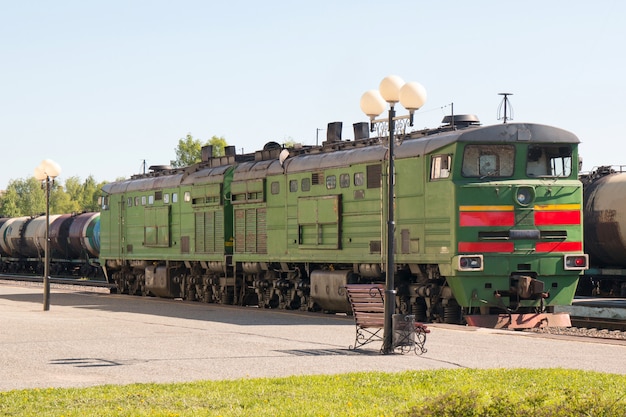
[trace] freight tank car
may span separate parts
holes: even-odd
[[[154,168],[153,172],[103,186],[101,260],[109,278],[124,292],[280,308],[350,311],[342,287],[349,282],[385,282],[388,150],[384,138],[368,138],[367,124],[356,124],[354,141],[342,141],[334,125],[329,125],[327,141],[321,146],[285,150],[271,143],[253,155],[235,155],[231,146],[223,158],[210,158],[210,149],[204,149],[203,162],[181,169]],[[395,152],[395,269],[398,310],[424,320],[491,325],[505,313],[503,326],[518,327],[561,324],[553,306],[571,304],[580,273],[587,268],[587,256],[583,253],[582,208],[582,186],[578,178],[578,137],[555,127],[532,124],[506,124],[482,127],[475,117],[456,117],[440,128],[404,134]]]
[[[581,280],[579,287],[579,295],[597,295],[626,297],[626,166],[604,166],[593,170],[591,173],[581,176],[584,186],[584,216],[585,250],[590,254],[590,268]]]
[[[101,269],[98,262],[99,250],[100,213],[84,213],[77,214],[49,215],[49,224],[50,256],[50,274],[55,275],[75,275],[90,277],[102,276]],[[46,215],[32,217],[0,218],[0,271],[7,273],[43,273],[45,249]]]

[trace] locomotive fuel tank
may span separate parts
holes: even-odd
[[[585,250],[589,253],[592,264],[599,266],[621,266],[626,265],[626,173],[613,173],[595,180],[585,186],[584,195],[584,238]]]
[[[350,311],[350,306],[347,300],[344,286],[352,282],[352,271],[324,271],[318,270],[311,273],[311,296],[322,309],[328,311]]]

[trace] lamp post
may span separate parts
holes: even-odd
[[[60,174],[61,169],[57,163],[49,159],[45,159],[34,170],[34,178],[42,182],[42,187],[45,187],[46,201],[46,220],[45,237],[44,270],[43,284],[44,286],[43,310],[48,312],[50,305],[49,299],[50,291],[49,273],[50,261],[49,217],[50,213],[50,191],[51,185],[56,177]]]
[[[372,132],[376,125],[383,126],[386,122],[389,134],[388,149],[387,204],[387,239],[386,276],[384,306],[384,328],[382,353],[389,354],[394,352],[393,335],[393,325],[392,321],[395,310],[395,299],[396,295],[394,277],[395,270],[394,257],[395,250],[394,189],[395,165],[394,161],[395,125],[396,121],[409,121],[410,126],[413,126],[413,113],[422,106],[426,100],[426,92],[422,85],[416,82],[405,83],[400,77],[393,75],[383,79],[379,86],[379,90],[370,90],[363,94],[360,103],[361,110],[370,118]],[[396,117],[394,105],[399,102],[409,111],[409,115]],[[375,120],[386,108],[385,102],[389,104],[388,119]]]

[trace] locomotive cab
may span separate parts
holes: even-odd
[[[559,129],[535,125],[508,125],[496,128],[501,142],[493,143],[487,130],[483,140],[473,135],[477,140],[457,142],[459,159],[453,177],[457,214],[456,232],[457,252],[455,266],[447,278],[457,303],[462,307],[468,324],[489,325],[495,320],[504,320],[506,327],[532,327],[546,325],[569,326],[569,316],[550,314],[553,306],[571,303],[581,271],[587,268],[587,257],[583,252],[582,219],[582,185],[577,179],[577,138]]]

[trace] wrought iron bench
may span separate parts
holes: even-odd
[[[384,306],[384,284],[349,284],[344,286],[348,300],[351,306],[356,328],[355,344],[348,349],[355,350],[374,341],[382,341],[385,315]],[[412,350],[416,353],[425,353],[426,334],[430,332],[426,325],[414,322],[414,316],[394,315],[394,349],[398,349],[403,353]]]

